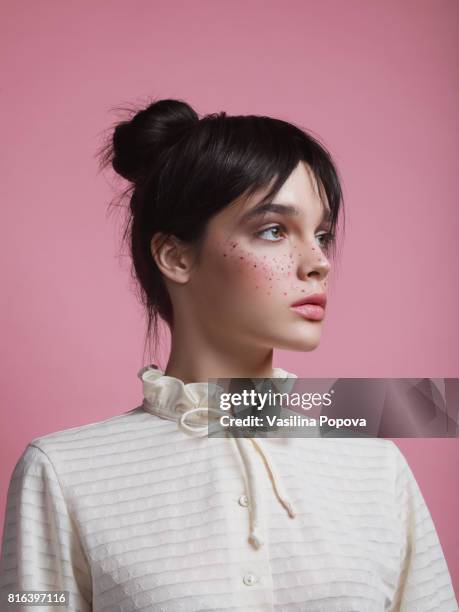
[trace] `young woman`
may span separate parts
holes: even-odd
[[[125,236],[129,236],[134,270],[148,315],[148,338],[157,338],[159,317],[171,328],[171,351],[165,370],[149,364],[138,372],[144,395],[143,405],[103,421],[48,434],[29,442],[11,477],[4,528],[1,577],[3,610],[9,595],[28,590],[68,590],[71,611],[241,611],[311,612],[454,611],[458,609],[445,559],[432,520],[412,472],[396,445],[384,439],[261,438],[207,437],[209,378],[271,378],[282,388],[297,375],[272,366],[273,348],[310,351],[318,346],[323,325],[330,263],[342,201],[340,182],[331,156],[316,139],[290,123],[268,117],[213,114],[201,118],[182,100],[158,100],[117,126],[102,159],[129,181],[130,214]]]

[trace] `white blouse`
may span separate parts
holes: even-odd
[[[31,606],[6,604],[8,594],[29,590],[69,590],[71,611],[124,612],[136,611],[187,612],[383,612],[455,612],[459,610],[439,539],[421,492],[405,458],[392,441],[375,438],[243,438],[206,436],[208,383],[184,383],[151,365],[140,370],[144,399],[141,406],[105,420],[35,438],[25,448],[14,469],[8,491],[0,570],[1,610],[38,610]],[[296,375],[274,367],[273,376],[282,384]],[[50,606],[39,610],[60,610]]]

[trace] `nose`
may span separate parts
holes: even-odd
[[[300,255],[301,255],[298,267],[298,276],[303,280],[313,277],[320,281],[324,280],[329,273],[331,266],[329,260],[321,249],[320,249],[315,242],[314,250],[310,247],[304,247]]]

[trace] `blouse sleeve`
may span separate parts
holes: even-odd
[[[399,522],[403,537],[401,548],[399,582],[391,612],[458,612],[458,605],[453,588],[451,578],[435,526],[418,484],[402,452],[395,444],[397,465],[396,498]]]
[[[12,605],[11,609],[24,611],[43,610],[55,611],[61,609],[85,612],[91,612],[91,573],[73,521],[68,510],[57,474],[47,454],[33,443],[29,443],[15,465],[8,488],[2,545],[0,571],[0,609],[9,609],[8,594],[24,591],[69,591],[69,606],[62,608],[54,606]]]

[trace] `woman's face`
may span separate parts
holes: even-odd
[[[210,220],[199,264],[191,271],[187,289],[188,306],[193,309],[193,318],[212,339],[217,333],[223,342],[250,347],[279,348],[303,351],[313,350],[319,343],[323,320],[307,318],[291,308],[292,304],[311,294],[325,294],[330,264],[325,254],[328,228],[326,213],[315,188],[314,178],[308,166],[301,161],[282,187],[270,201],[276,205],[275,210],[264,209],[263,213],[257,212],[257,203],[262,199],[259,194],[244,203],[237,203],[227,207]]]

